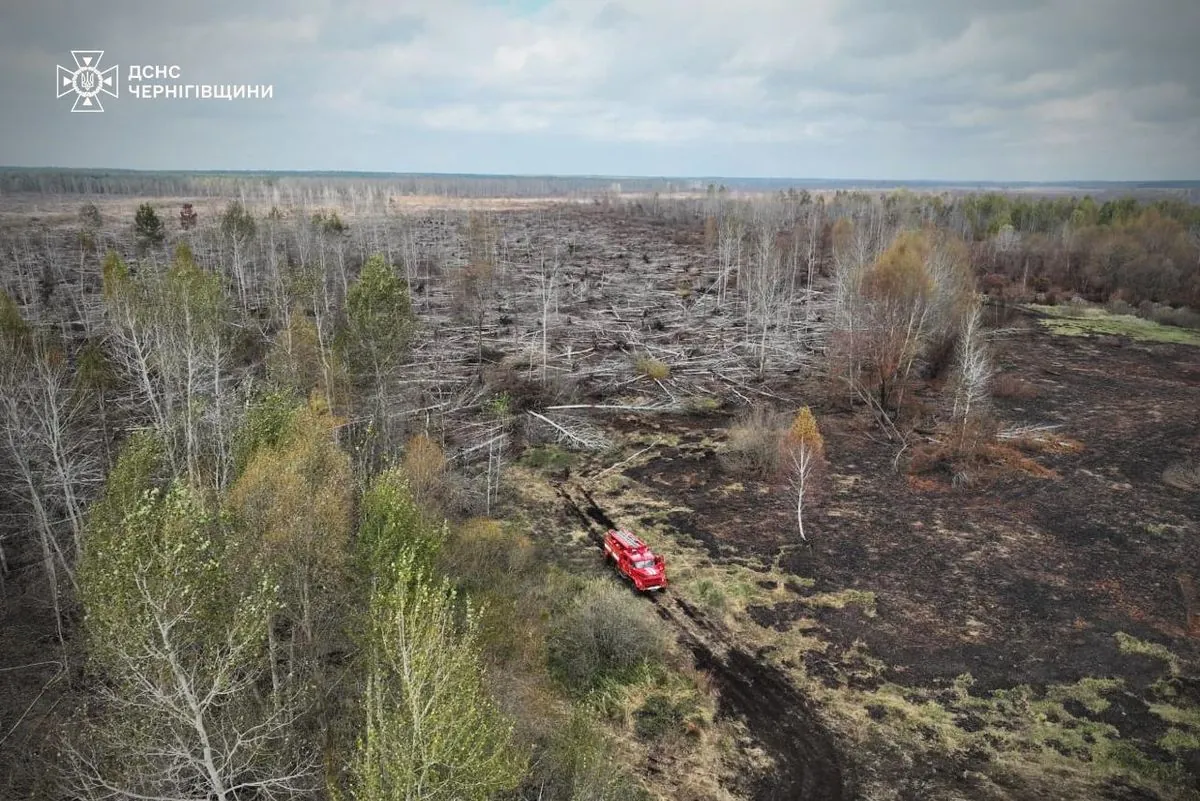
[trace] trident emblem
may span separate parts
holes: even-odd
[[[61,98],[65,95],[74,92],[76,96],[71,112],[103,112],[99,96],[102,93],[118,98],[117,65],[102,71],[98,67],[104,51],[71,51],[76,67],[73,71],[58,64],[57,69],[57,97]]]

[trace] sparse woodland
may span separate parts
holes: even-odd
[[[721,188],[684,198],[592,192],[579,202],[412,209],[387,187],[237,179],[237,185],[184,177],[140,185],[63,175],[7,177],[11,191],[93,192],[65,208],[0,222],[0,472],[0,587],[38,619],[35,682],[13,684],[0,727],[0,757],[10,765],[0,795],[53,799],[625,799],[648,793],[627,770],[588,697],[638,671],[680,669],[653,613],[603,581],[556,568],[519,524],[510,467],[533,445],[603,453],[605,406],[637,414],[733,412],[726,460],[749,474],[768,477],[794,502],[796,542],[822,536],[804,524],[823,492],[827,451],[819,408],[852,410],[891,449],[894,470],[944,471],[968,487],[1012,456],[990,406],[997,369],[990,356],[1006,303],[1091,301],[1173,326],[1200,328],[1200,209],[1183,201],[807,191],[745,197]],[[545,187],[478,184],[443,193],[536,195]],[[670,720],[675,708],[662,698],[649,704]],[[445,190],[432,178],[407,191]]]

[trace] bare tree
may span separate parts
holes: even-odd
[[[722,214],[718,230],[718,272],[716,302],[718,309],[725,304],[730,278],[736,268],[740,267],[742,228],[740,220],[731,209],[725,209]]]
[[[18,508],[26,511],[29,531],[36,535],[61,637],[61,578],[75,584],[74,567],[82,546],[85,504],[90,490],[100,478],[96,444],[81,392],[73,381],[64,350],[47,331],[31,328],[21,319],[14,303],[0,292],[0,356],[0,443],[11,480],[8,487]]]
[[[977,305],[966,317],[958,342],[957,375],[954,398],[953,415],[959,429],[959,449],[967,448],[967,440],[973,424],[986,410],[986,405],[990,397],[988,384],[994,373],[983,339],[981,310]]]
[[[557,250],[550,262],[542,254],[539,272],[534,276],[538,287],[542,327],[541,335],[541,379],[544,383],[547,379],[548,363],[548,350],[550,315],[552,308],[556,310],[558,301],[557,293],[558,289],[557,283],[561,266],[559,260]]]

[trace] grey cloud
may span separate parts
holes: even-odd
[[[92,137],[93,148],[67,150],[79,164],[141,166],[513,171],[738,173],[821,176],[1052,179],[1067,177],[1200,177],[1200,142],[1186,148],[1188,134],[1200,129],[1200,58],[1195,54],[1200,5],[1193,0],[925,0],[901,5],[887,0],[851,0],[832,7],[816,0],[670,3],[651,0],[552,0],[544,9],[520,3],[502,7],[479,0],[359,0],[346,4],[317,0],[167,4],[145,0],[114,0],[100,8],[74,0],[46,0],[6,10],[0,33],[0,102],[19,113],[0,119],[0,163],[44,164],[79,137]],[[105,48],[115,63],[180,63],[189,80],[274,83],[275,99],[262,104],[142,104],[123,98],[101,119],[80,120],[48,93],[48,76],[79,47]],[[169,146],[186,134],[188,147]]]

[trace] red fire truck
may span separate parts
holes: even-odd
[[[668,586],[664,557],[653,553],[646,544],[626,529],[610,530],[604,536],[604,548],[606,560],[612,560],[618,571],[631,580],[639,591],[663,590]]]

